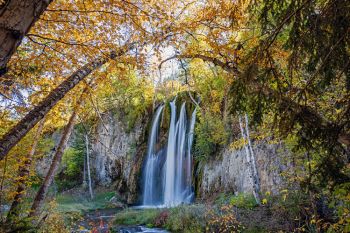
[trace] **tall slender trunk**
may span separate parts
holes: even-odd
[[[85,136],[86,146],[86,158],[87,168],[88,180],[88,184],[89,188],[90,198],[93,199],[93,195],[91,179],[90,167],[89,156],[89,141],[87,133]]]
[[[83,183],[82,184],[85,189],[86,185],[86,158],[84,157],[83,172]]]
[[[253,194],[256,201],[259,205],[261,203],[260,198],[259,191],[260,191],[258,186],[256,185],[258,184],[257,180],[259,179],[258,176],[256,169],[254,169],[255,165],[254,163],[253,165],[253,160],[255,163],[255,159],[252,159],[251,149],[249,147],[249,141],[247,146],[246,142],[244,147],[245,149],[247,162],[249,166],[250,174],[249,179],[250,177],[250,181],[253,187]],[[244,129],[241,116],[239,116],[239,124],[241,133],[244,140],[245,141],[249,140]],[[245,128],[249,127],[248,126],[247,124]]]
[[[86,89],[85,89],[82,94],[80,98],[76,104],[76,107],[71,116],[68,123],[64,129],[59,143],[55,153],[52,160],[49,170],[45,178],[43,183],[39,189],[36,195],[29,214],[29,217],[34,217],[38,216],[40,208],[44,202],[46,196],[49,188],[54,178],[57,169],[61,161],[63,154],[65,150],[72,131],[74,126],[74,123],[76,119],[78,110],[82,103],[83,99],[83,95]]]
[[[19,167],[18,176],[18,184],[14,198],[9,211],[7,215],[7,222],[9,223],[11,222],[18,216],[19,212],[19,206],[22,200],[23,195],[24,195],[27,185],[26,183],[28,179],[33,157],[35,153],[45,122],[45,118],[43,118],[40,122],[36,133],[33,140],[34,140],[27,158],[26,159],[23,165]]]
[[[135,43],[131,43],[124,46],[117,51],[113,51],[107,56],[102,56],[85,65],[76,71],[69,77],[53,90],[52,90],[48,96],[44,99],[32,110],[23,118],[9,131],[0,139],[0,160],[2,160],[7,153],[27,134],[29,130],[35,126],[50,110],[56,103],[60,100],[72,89],[82,80],[92,72],[106,63],[111,59],[113,59],[122,55],[134,48]]]
[[[52,0],[6,0],[0,4],[0,76],[6,72],[6,66],[11,57],[17,48],[20,44],[23,38],[34,24],[44,12]]]
[[[255,177],[254,177],[255,179],[254,180],[257,191],[260,192],[260,181],[257,169],[257,165],[253,149],[252,148],[252,144],[250,138],[249,127],[249,123],[248,116],[245,112],[245,122],[246,128],[245,126],[246,132],[246,134],[248,142],[249,149],[251,157],[252,164],[251,164]]]

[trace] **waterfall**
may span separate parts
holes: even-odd
[[[176,109],[175,100],[171,102],[170,101],[171,113],[171,118],[169,131],[168,138],[168,142],[166,158],[165,175],[164,201],[164,205],[169,205],[174,201],[175,197],[175,169],[176,163],[175,165],[176,141]]]
[[[157,152],[155,148],[158,138],[157,134],[159,126],[159,119],[163,106],[158,109],[153,120],[148,147],[148,150],[144,176],[144,188],[143,205],[148,206],[152,206],[159,205],[169,207],[192,202],[194,195],[192,185],[192,157],[191,150],[193,142],[194,129],[196,118],[196,108],[192,113],[190,122],[188,122],[186,111],[186,104],[182,103],[178,119],[176,115],[176,98],[170,104],[171,115],[168,136],[168,140],[166,148],[161,149]]]
[[[160,118],[164,105],[161,105],[157,110],[154,116],[152,123],[152,127],[149,135],[147,155],[146,159],[146,163],[144,175],[145,179],[143,195],[143,205],[154,205],[159,204],[159,197],[157,196],[155,184],[156,171],[160,168],[156,166],[159,165],[159,161],[160,157],[156,151],[156,145],[158,140],[159,126],[160,122]]]
[[[192,158],[191,151],[193,142],[194,134],[194,129],[196,118],[196,113],[197,107],[196,107],[193,112],[191,117],[190,126],[188,134],[187,150],[186,167],[187,176],[186,177],[186,190],[185,196],[186,198],[185,202],[188,203],[192,202],[192,201],[194,197],[194,193],[192,189]]]

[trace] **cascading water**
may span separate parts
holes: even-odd
[[[165,174],[164,201],[164,205],[168,205],[175,200],[175,172],[176,172],[175,168],[176,164],[175,164],[176,142],[176,107],[175,103],[176,99],[174,101],[170,102],[171,112],[171,118],[169,132],[168,136],[168,140],[165,169]]]
[[[144,176],[144,188],[143,205],[148,206],[155,206],[159,205],[169,207],[192,202],[194,195],[192,185],[192,159],[191,150],[193,141],[194,129],[196,118],[196,109],[192,112],[191,120],[189,124],[187,122],[186,108],[185,103],[182,103],[178,119],[176,117],[176,99],[170,102],[171,115],[167,146],[157,152],[155,146],[158,140],[159,121],[163,106],[158,108],[154,117],[150,134],[147,157]]]
[[[164,105],[161,105],[157,110],[153,119],[152,126],[149,137],[147,157],[144,176],[145,178],[143,197],[143,205],[153,205],[160,204],[160,198],[157,194],[156,183],[156,174],[159,169],[160,161],[160,157],[156,150],[156,144],[158,140],[159,126],[160,122],[160,118]]]
[[[194,134],[194,128],[196,120],[196,112],[197,108],[195,108],[193,112],[191,117],[190,126],[188,134],[187,151],[186,165],[186,169],[187,173],[185,186],[186,188],[184,196],[186,197],[185,202],[188,203],[192,202],[194,197],[194,193],[192,189],[192,160],[191,151],[193,142]]]

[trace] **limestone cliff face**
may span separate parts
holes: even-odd
[[[93,179],[97,185],[108,186],[114,186],[121,198],[128,203],[132,203],[136,202],[139,189],[139,181],[143,159],[143,155],[146,148],[144,134],[145,127],[148,125],[140,119],[131,130],[127,130],[124,123],[110,112],[109,113],[104,114],[98,124],[92,144],[92,160],[91,165],[93,169]]]
[[[218,192],[228,192],[233,193],[248,192],[252,192],[252,185],[250,179],[251,174],[249,165],[246,159],[246,153],[244,149],[238,150],[225,149],[221,154],[221,156],[216,156],[218,159],[213,160],[206,163],[203,168],[201,178],[198,185],[199,186],[197,196],[205,199]],[[261,190],[263,192],[269,191],[276,194],[283,184],[283,180],[280,173],[286,169],[286,167],[283,163],[283,157],[288,156],[288,152],[280,144],[270,144],[261,142],[253,147],[255,155]]]
[[[128,204],[136,203],[141,192],[140,187],[142,176],[142,166],[144,161],[147,148],[146,129],[149,125],[151,116],[138,121],[132,129],[128,131],[122,121],[109,112],[103,115],[96,129],[95,136],[92,143],[92,151],[91,155],[92,159],[93,177],[94,183],[98,185],[113,187]],[[250,167],[246,159],[246,153],[244,149],[238,150],[234,150],[226,149],[217,153],[214,160],[208,161],[202,166],[198,176],[196,180],[196,197],[206,199],[218,192],[227,192],[231,193],[248,192],[252,192],[252,185],[250,180],[251,172]],[[280,173],[287,168],[283,163],[283,158],[290,155],[282,145],[265,142],[260,142],[253,145],[257,166],[261,189],[262,192],[270,191],[275,194],[283,185],[283,180]]]

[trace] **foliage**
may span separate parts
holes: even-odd
[[[338,217],[337,222],[333,223],[335,224],[330,224],[329,228],[335,230],[333,231],[337,231],[350,232],[350,194],[349,189],[350,183],[345,183],[335,188],[334,195],[331,202],[330,203],[330,207],[332,208],[336,208]]]
[[[189,207],[187,206],[180,206],[169,210],[169,215],[164,226],[167,229],[172,232],[178,232],[191,233],[202,232],[204,228],[204,223],[205,221],[203,213],[206,211],[204,207],[200,205],[193,205]]]
[[[147,115],[147,112],[152,105],[152,100],[154,92],[153,88],[149,82],[145,79],[137,77],[134,72],[130,72],[124,79],[123,82],[120,82],[118,75],[113,73],[109,75],[112,81],[111,84],[111,91],[107,92],[101,93],[101,97],[104,101],[103,102],[103,109],[111,110],[112,109],[118,117],[118,119],[122,119],[127,127],[127,130],[131,130],[140,119],[145,115]]]
[[[48,232],[67,233],[71,232],[70,228],[67,225],[64,219],[64,216],[63,216],[58,212],[55,211],[57,207],[56,203],[54,202],[50,202],[49,204],[49,208],[50,212],[49,212],[47,217],[45,220],[45,224],[42,225],[41,228],[39,228],[38,232],[43,232],[41,233]]]
[[[220,193],[216,199],[214,203],[220,206],[222,205],[224,206],[228,206],[228,205],[243,209],[251,209],[258,206],[253,195],[248,193],[240,193],[236,195],[234,194],[224,193]]]
[[[236,196],[234,196],[230,198],[230,205],[235,206],[239,208],[253,208],[257,206],[259,204],[257,204],[255,199],[253,195],[251,194],[239,194]]]
[[[219,147],[225,145],[228,139],[228,133],[227,133],[223,122],[220,116],[209,113],[199,116],[199,121],[196,125],[196,130],[195,128],[196,136],[195,149],[194,154],[197,160],[205,160],[211,157],[216,152]]]
[[[209,232],[230,232],[234,233],[239,232],[243,232],[244,228],[237,219],[236,216],[234,209],[234,206],[230,205],[224,205],[220,207],[219,211],[211,210],[206,214],[207,222],[206,231]]]
[[[56,176],[55,181],[60,192],[74,187],[81,184],[81,178],[80,178],[82,173],[84,160],[84,155],[80,153],[81,152],[73,148],[67,148],[64,153],[62,160],[61,169],[62,169],[61,173]]]
[[[86,157],[86,152],[85,135],[87,134],[86,129],[87,125],[80,124],[75,126],[74,133],[74,140],[71,141],[71,146],[65,149],[60,166],[60,170],[56,176],[55,181],[58,186],[59,191],[63,191],[74,187],[79,185],[83,183],[84,161]]]

